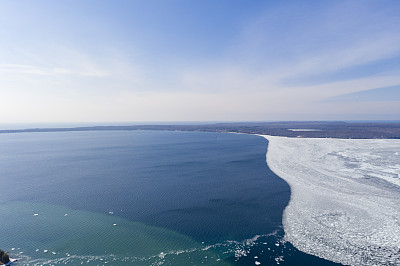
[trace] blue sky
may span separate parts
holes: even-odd
[[[240,1],[236,0],[202,1],[175,0],[167,1],[45,0],[30,1],[0,0],[0,123],[51,122],[232,121],[309,120],[391,120],[400,118],[400,1]]]

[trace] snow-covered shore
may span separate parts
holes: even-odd
[[[400,264],[400,140],[390,139],[377,140],[373,139],[322,139],[293,138],[270,136],[263,136],[269,140],[267,156],[267,162],[271,170],[286,181],[291,186],[291,199],[284,212],[283,221],[285,233],[285,238],[301,251],[343,264],[358,265]]]

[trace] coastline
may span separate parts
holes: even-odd
[[[363,139],[400,139],[400,123],[396,121],[390,123],[386,121],[371,123],[373,122],[362,122],[356,123],[352,122],[330,121],[283,121],[279,122],[240,122],[200,124],[157,124],[109,125],[96,125],[92,124],[88,125],[73,126],[68,124],[62,125],[55,125],[47,124],[51,127],[43,127],[43,125],[37,125],[31,124],[24,127],[11,128],[0,124],[0,134],[19,133],[61,132],[70,131],[93,131],[148,130],[175,131],[219,132],[232,132],[256,135],[264,135],[311,138],[339,138],[346,139],[350,138]]]
[[[336,262],[349,265],[366,265],[393,264],[400,263],[400,223],[399,197],[400,193],[399,178],[390,175],[390,171],[383,172],[384,165],[393,164],[390,154],[400,150],[400,140],[354,140],[330,139],[292,138],[260,135],[269,141],[266,158],[269,168],[287,182],[291,188],[291,197],[283,215],[283,224],[285,232],[285,239],[303,252]],[[400,167],[398,163],[388,170],[397,171]]]

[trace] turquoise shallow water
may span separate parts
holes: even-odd
[[[34,264],[151,265],[193,265],[197,264],[218,265],[254,265],[256,261],[265,264],[290,264],[329,263],[300,252],[282,240],[282,213],[289,200],[290,192],[288,185],[269,170],[265,162],[267,142],[264,138],[247,135],[212,133],[139,131],[79,132],[0,134],[0,179],[2,186],[0,197],[0,248],[9,252],[12,256],[20,259],[19,264]]]
[[[14,202],[0,205],[0,213],[7,213],[7,216],[1,216],[0,222],[5,229],[2,233],[2,245],[13,253],[19,253],[15,256],[21,258],[21,262],[41,264],[62,264],[66,263],[75,264],[83,262],[95,265],[106,263],[131,265],[132,263],[145,265],[163,262],[165,256],[172,257],[178,253],[189,253],[194,262],[199,260],[205,255],[211,258],[216,256],[210,251],[201,251],[199,255],[194,251],[203,249],[202,245],[194,241],[189,237],[167,229],[149,226],[144,224],[127,220],[114,215],[109,215],[71,209],[66,207],[39,203]],[[182,255],[176,258],[182,261],[190,261],[187,256]]]

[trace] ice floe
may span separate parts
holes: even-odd
[[[400,264],[400,140],[392,139],[331,139],[293,138],[270,136],[265,136],[269,141],[267,156],[267,162],[270,169],[287,182],[291,188],[291,199],[284,212],[283,219],[285,238],[301,251],[343,264],[358,265],[377,265]]]
[[[288,129],[289,131],[300,132],[307,132],[318,131],[322,131],[319,129]]]

